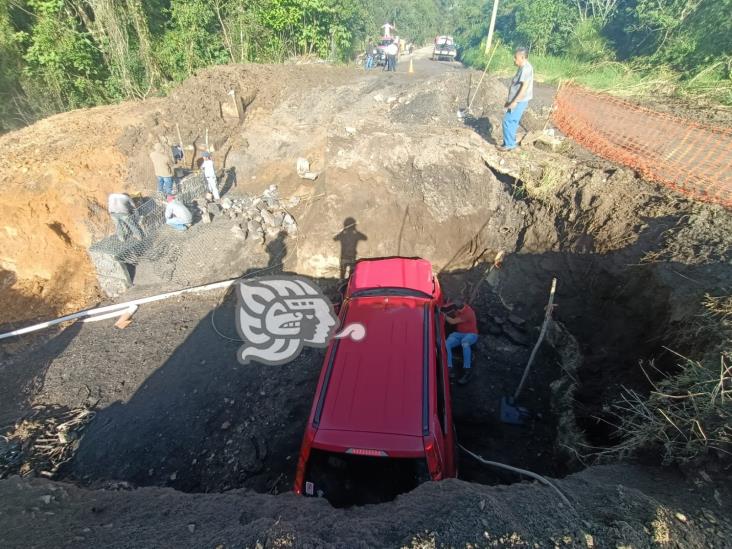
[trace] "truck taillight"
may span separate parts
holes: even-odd
[[[308,426],[304,435],[298,460],[293,490],[296,494],[301,495],[304,490],[305,475],[308,461],[314,436],[314,431]]]
[[[424,446],[428,469],[432,480],[442,480],[442,473],[437,452],[435,447],[434,440],[426,440]]]
[[[369,449],[353,448],[349,448],[346,452],[347,454],[364,456],[375,457],[388,457],[388,454],[384,450]]]

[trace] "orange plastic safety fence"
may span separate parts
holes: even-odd
[[[589,91],[577,86],[564,86],[558,91],[552,117],[554,124],[565,134],[599,156],[634,169],[647,179],[658,182],[696,199],[732,207],[732,131],[701,124],[668,114],[656,112],[610,96]]]

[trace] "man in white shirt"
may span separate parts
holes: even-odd
[[[399,50],[397,43],[393,42],[386,47],[387,60],[387,70],[395,72],[396,68],[396,61]]]
[[[134,216],[135,206],[129,195],[125,193],[111,193],[108,198],[108,211],[115,224],[117,237],[121,241],[125,241],[131,232],[137,240],[142,240],[143,234]]]
[[[168,195],[165,213],[166,224],[179,231],[185,231],[191,225],[193,217],[191,212],[182,202],[177,199],[175,195]]]
[[[220,196],[217,183],[216,173],[213,161],[209,152],[205,151],[202,155],[204,160],[201,166],[203,171],[204,176],[207,182],[209,190],[216,201],[220,200]]]

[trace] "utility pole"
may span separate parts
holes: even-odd
[[[493,6],[491,18],[488,33],[485,51],[485,55],[489,55],[491,49],[494,31],[496,20],[498,8],[499,0],[493,0]]]

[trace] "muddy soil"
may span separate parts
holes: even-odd
[[[31,375],[20,366],[45,363],[33,401],[37,404],[54,403],[67,409],[93,405],[98,413],[79,442],[74,459],[61,471],[61,483],[12,477],[0,482],[3,546],[57,546],[57,535],[65,546],[196,546],[253,547],[259,542],[262,546],[415,547],[454,545],[609,547],[622,543],[644,548],[667,542],[686,547],[723,547],[732,526],[725,514],[731,497],[723,480],[698,471],[689,477],[670,469],[596,466],[558,482],[575,510],[566,509],[551,491],[535,484],[515,484],[517,477],[481,468],[461,454],[461,480],[424,485],[391,503],[337,511],[322,500],[296,498],[289,492],[298,448],[322,360],[322,353],[307,351],[287,366],[239,365],[234,358],[237,345],[231,298],[222,292],[151,305],[140,310],[132,325],[122,331],[101,323],[70,327],[42,351],[17,356],[18,374]],[[506,309],[488,292],[479,298],[482,340],[476,351],[476,376],[467,387],[451,386],[459,441],[481,455],[554,476],[564,476],[568,464],[555,446],[555,421],[551,416],[549,382],[562,372],[557,355],[545,348],[520,403],[541,415],[522,427],[502,425],[497,419],[496,401],[515,387],[528,353],[517,319],[509,320]],[[446,274],[442,279],[447,288],[465,284],[486,272],[482,269],[473,273]],[[43,528],[26,529],[27,521],[41,522]],[[320,285],[332,293],[335,285],[321,279]],[[491,489],[478,483],[503,485]]]

